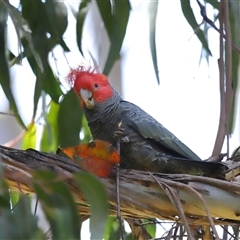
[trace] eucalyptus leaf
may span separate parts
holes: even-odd
[[[5,209],[1,209],[0,228],[1,229],[0,234],[0,239],[25,239],[27,240],[34,239],[35,236],[38,236],[38,239],[45,239],[44,233],[38,227],[38,217],[31,212],[30,200],[28,196],[21,196],[21,197],[18,202],[13,211]],[[24,218],[24,223],[23,221]]]
[[[229,118],[228,127],[227,132],[228,130],[228,134],[232,134],[234,130],[237,112],[237,105],[240,103],[237,101],[238,97],[237,96],[239,80],[239,55],[236,51],[232,51],[232,79],[233,97],[230,115]],[[240,45],[240,35],[239,37],[240,28],[239,24],[240,18],[240,10],[239,1],[235,1],[231,0],[229,2],[229,13],[230,17],[229,17],[231,29],[232,40],[237,46]]]
[[[106,1],[100,0],[96,0],[97,5],[101,15],[103,21],[109,38],[109,40],[111,40],[113,28],[113,21],[114,21],[112,13],[113,10],[111,4],[111,0],[104,0]]]
[[[117,218],[112,216],[108,216],[108,218],[105,227],[105,231],[103,239],[106,240],[119,239],[121,238],[120,227],[119,222]],[[123,239],[128,239],[129,236],[129,239],[133,239],[131,232],[126,238],[126,232],[124,227],[123,232],[124,230],[123,234],[125,238]]]
[[[48,112],[45,120],[46,120],[41,141],[41,150],[43,151],[52,152],[56,152],[56,150],[59,144],[58,143],[58,130],[59,130],[57,122],[59,110],[60,105],[52,101],[50,104],[49,112]]]
[[[114,64],[120,57],[120,52],[125,35],[129,18],[130,12],[130,8],[131,10],[130,4],[128,0],[123,0],[121,1],[114,1],[114,9],[112,10],[113,14],[112,23],[112,28],[110,38],[110,47],[108,55],[103,72],[106,75],[108,75]]]
[[[10,104],[10,107],[19,123],[22,127],[26,128],[19,114],[17,106],[14,97],[12,93],[11,86],[8,62],[8,60],[6,56],[6,45],[7,47],[6,40],[6,34],[5,36],[6,30],[7,14],[7,10],[3,2],[0,2],[0,57],[0,83],[5,94]]]
[[[150,33],[149,31],[150,43],[150,47],[153,63],[154,69],[158,84],[160,83],[159,74],[157,57],[156,46],[156,22],[158,5],[158,1],[150,1],[149,4],[149,12],[150,18],[149,25]]]
[[[83,56],[84,54],[83,55],[82,44],[82,37],[84,22],[88,11],[89,5],[89,3],[92,1],[90,0],[85,0],[81,1],[79,6],[79,10],[76,15],[77,21],[76,28],[77,38],[77,42],[79,50]]]
[[[189,24],[192,28],[202,45],[209,55],[212,56],[212,54],[209,48],[208,43],[205,37],[203,32],[200,28],[197,22],[194,14],[190,4],[190,0],[181,0],[181,6],[183,14],[185,18]]]
[[[37,138],[36,133],[37,125],[36,127],[35,123],[32,123],[28,125],[27,128],[28,129],[25,133],[22,141],[22,149],[32,148],[36,148],[36,144]]]
[[[147,231],[151,236],[153,239],[156,237],[156,221],[158,220],[154,219],[143,219],[142,222],[146,224],[145,227]]]
[[[34,174],[34,179],[36,180],[33,186],[47,219],[49,222],[51,227],[51,231],[53,235],[53,239],[79,239],[80,234],[81,224],[80,220],[74,200],[69,188],[68,188],[64,182],[60,181],[56,174],[50,172],[44,171],[39,171]]]
[[[57,121],[58,125],[58,141],[60,146],[63,147],[67,147],[79,144],[80,140],[79,135],[82,125],[83,110],[81,109],[78,97],[76,95],[73,91],[69,91],[64,97],[62,102],[60,103],[60,107]]]
[[[66,6],[64,2],[59,1],[55,0],[46,0],[45,5],[46,11],[51,28],[50,26],[49,30],[50,29],[51,38],[55,38],[57,43],[58,41],[65,51],[69,51],[69,49],[63,40],[63,35],[68,25],[68,18],[67,20],[68,15],[68,11]]]
[[[20,12],[7,1],[4,1],[5,5],[7,8],[9,15],[10,15],[16,29],[18,29],[22,31],[27,40],[32,53],[41,71],[43,71],[43,64],[39,55],[36,51],[34,47],[31,33],[32,33],[27,21],[23,18]]]
[[[102,239],[103,236],[105,231],[105,227],[108,217],[108,206],[107,195],[105,190],[102,184],[92,175],[86,172],[80,172],[82,173],[78,173],[74,174],[74,178],[76,182],[86,198],[88,203],[90,204],[90,210],[91,214],[90,221],[90,225],[91,239]]]

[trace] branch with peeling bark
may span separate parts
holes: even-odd
[[[240,185],[236,183],[222,180],[198,176],[171,174],[162,174],[120,169],[120,183],[121,213],[124,218],[144,219],[155,218],[166,220],[170,220],[182,223],[186,222],[191,225],[210,225],[213,229],[215,224],[219,224],[223,225],[228,224],[240,224],[240,203],[238,200],[240,196]],[[78,209],[82,216],[89,216],[89,206],[86,202],[83,195],[75,184],[71,177],[73,172],[82,171],[76,164],[69,159],[58,155],[39,152],[32,149],[24,151],[0,146],[0,154],[2,161],[4,175],[13,190],[25,192],[32,192],[32,173],[37,170],[43,169],[52,171],[58,174],[61,179],[68,185],[72,192],[78,205]],[[116,182],[114,173],[108,178],[99,178],[107,191],[110,205],[110,215],[117,216],[116,197]],[[182,212],[178,211],[182,208]]]

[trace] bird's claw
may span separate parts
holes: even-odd
[[[119,138],[120,142],[128,143],[129,142],[129,138],[128,137],[124,135],[125,131],[125,129],[121,128],[120,128],[114,132],[113,137],[118,140]]]

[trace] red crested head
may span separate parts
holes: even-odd
[[[72,86],[74,91],[80,98],[82,107],[86,106],[87,108],[92,109],[95,107],[95,103],[102,103],[112,97],[114,93],[112,88],[109,82],[107,77],[105,75],[98,73],[94,73],[95,68],[88,68],[88,69],[82,66],[80,66],[75,69],[72,69],[70,73],[68,74],[67,79],[68,83]]]

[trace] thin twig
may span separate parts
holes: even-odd
[[[220,239],[217,232],[212,218],[210,212],[206,203],[201,195],[201,194],[191,187],[187,185],[183,184],[181,184],[181,187],[187,190],[192,192],[193,193],[199,198],[203,205],[207,215],[210,225],[211,226],[213,231],[215,235],[216,240],[220,240]],[[158,183],[160,182],[156,179],[152,173],[148,173],[157,181],[158,184],[165,184],[165,186],[171,187],[167,185],[168,184],[162,183]]]
[[[120,183],[119,178],[120,180],[119,174],[120,168],[120,164],[121,163],[117,164],[116,175],[116,186],[117,202],[117,217],[119,221],[120,231],[120,235],[122,240],[124,240],[124,234],[123,236],[124,231],[123,222],[121,215],[120,194]],[[121,138],[120,136],[117,140],[117,149],[119,156],[120,154],[120,138]],[[119,124],[119,128],[121,125],[121,121]]]
[[[124,235],[123,234],[124,230],[123,225],[123,221],[121,215],[120,199],[120,191],[119,187],[120,183],[119,180],[119,176],[120,164],[117,164],[116,179],[116,184],[117,200],[117,217],[119,221],[120,231],[120,233],[122,240],[124,239]]]
[[[190,228],[189,224],[187,220],[181,204],[180,200],[177,195],[174,189],[173,189],[169,186],[166,184],[162,182],[159,182],[154,175],[150,172],[148,172],[150,176],[154,177],[153,178],[165,192],[166,194],[169,198],[172,203],[177,210],[182,220],[188,234],[188,238],[190,239],[194,239],[194,237]]]
[[[39,201],[37,197],[34,210],[34,211],[35,216],[37,212],[38,202]]]
[[[221,240],[220,239],[217,232],[212,218],[209,210],[208,207],[201,194],[197,191],[191,187],[187,185],[183,185],[183,189],[184,188],[190,191],[196,195],[201,201],[203,205],[207,215],[210,225],[215,235],[215,239],[217,240]]]
[[[205,6],[201,4],[199,0],[196,0],[200,8],[201,17],[202,16],[204,21],[205,21],[213,28],[219,33],[220,33],[220,31],[216,26],[212,20],[208,18],[207,14],[206,16],[206,11]],[[240,53],[240,49],[236,44],[232,42],[232,49],[236,51],[239,55]],[[223,36],[224,40],[226,37],[226,36],[224,33]],[[201,22],[200,26],[202,24]]]
[[[15,117],[15,115],[11,113],[0,112],[0,115],[3,115]]]
[[[16,137],[5,143],[4,146],[8,147],[12,147],[13,146],[17,143],[23,138],[26,131],[27,130],[23,130],[23,131],[19,133]]]

